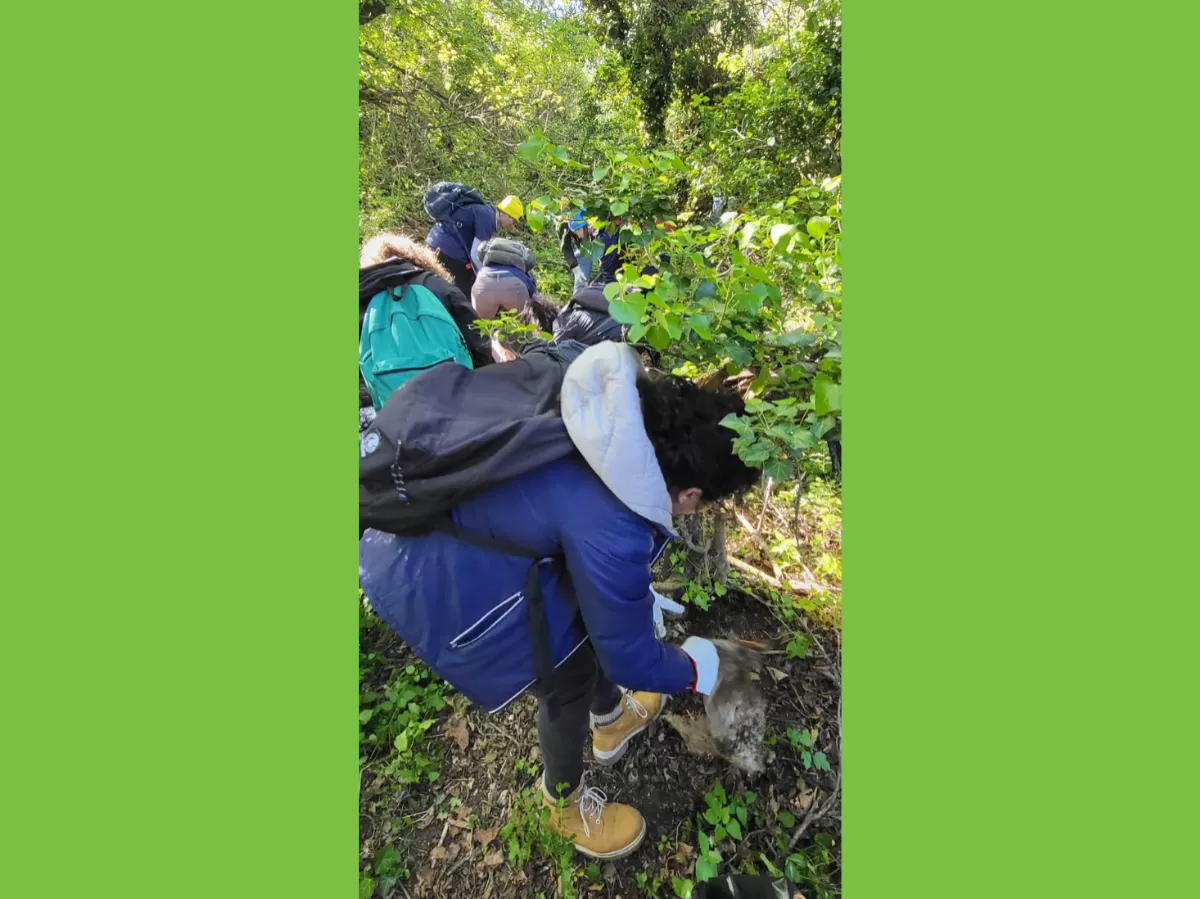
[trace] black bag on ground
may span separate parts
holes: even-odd
[[[473,371],[456,364],[440,364],[414,377],[392,393],[360,439],[360,536],[369,528],[404,535],[423,534],[438,530],[479,548],[531,560],[525,591],[535,667],[552,719],[558,716],[553,661],[538,572],[543,563],[563,571],[562,557],[549,557],[511,542],[460,528],[448,514],[455,506],[501,482],[576,453],[559,412],[562,381],[573,352],[550,349]]]
[[[796,887],[782,877],[742,875],[729,875],[696,884],[692,894],[692,899],[791,899],[796,896]]]

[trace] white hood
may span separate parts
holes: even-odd
[[[673,535],[671,499],[652,445],[645,431],[636,381],[647,376],[636,352],[626,344],[606,341],[588,348],[568,368],[562,385],[561,412],[568,434],[589,465],[618,499],[634,512]]]

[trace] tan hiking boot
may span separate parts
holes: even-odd
[[[546,826],[559,835],[571,840],[578,851],[593,858],[602,859],[623,858],[636,850],[645,836],[646,824],[641,814],[630,806],[618,803],[609,803],[606,796],[602,791],[581,785],[563,800],[564,804],[561,812],[543,783],[543,803],[552,810]]]
[[[632,738],[649,727],[651,723],[661,715],[666,702],[666,696],[657,692],[622,692],[619,717],[610,724],[592,724],[593,757],[602,765],[613,765],[624,755]]]

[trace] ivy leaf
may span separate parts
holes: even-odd
[[[789,460],[771,459],[764,467],[765,474],[777,483],[781,483],[790,480],[793,476],[793,463]]]
[[[640,323],[646,307],[646,297],[636,294],[628,294],[624,299],[609,300],[609,313],[613,319],[622,324],[633,325]]]
[[[832,412],[840,412],[842,408],[841,385],[836,383],[824,374],[818,374],[813,380],[813,391],[815,402],[815,411],[818,416],[823,416]]]
[[[741,436],[747,436],[750,432],[750,425],[748,421],[733,413],[729,413],[719,423],[720,425],[728,428],[734,431]]]
[[[711,340],[711,334],[708,316],[701,314],[696,314],[689,317],[689,322],[693,330],[704,340]]]
[[[825,235],[831,225],[832,221],[829,216],[817,216],[809,219],[806,226],[808,232],[813,238],[820,239]]]
[[[603,289],[603,293],[606,299],[611,303],[623,290],[623,285],[617,282],[609,282]]]
[[[620,216],[627,212],[629,208],[629,204],[624,201],[615,201],[610,206],[610,211],[613,216]]]
[[[531,205],[526,212],[526,216],[531,231],[536,234],[544,227],[546,219],[545,213],[540,209]]]

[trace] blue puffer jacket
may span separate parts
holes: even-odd
[[[565,558],[565,574],[555,579],[548,566],[543,568],[542,589],[556,667],[590,638],[602,669],[612,680],[630,689],[672,693],[686,691],[695,677],[691,661],[680,648],[657,641],[652,626],[651,566],[670,540],[670,501],[640,419],[634,374],[642,369],[630,347],[611,343],[588,349],[568,370],[562,397],[564,422],[582,458],[572,457],[501,484],[456,508],[451,515],[458,525]],[[530,561],[462,544],[442,533],[405,538],[368,529],[360,544],[360,583],[373,609],[435,672],[488,711],[497,712],[527,689],[536,678],[523,590]]]

